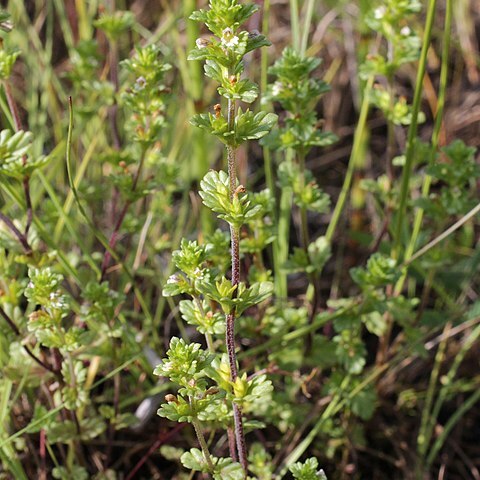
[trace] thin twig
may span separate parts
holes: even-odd
[[[129,208],[132,203],[132,200],[127,200],[118,218],[111,236],[109,242],[109,246],[111,250],[113,250],[118,240],[119,236],[119,232]],[[131,192],[134,193],[137,187],[144,164],[145,156],[145,150],[143,150],[141,157],[140,162],[132,182]],[[111,255],[110,251],[106,250],[102,264],[101,273],[100,284],[105,278],[106,272],[109,265],[111,259]]]
[[[155,451],[159,449],[161,445],[162,445],[186,426],[186,423],[180,423],[174,428],[170,432],[160,434],[159,437],[152,445],[145,455],[144,455],[130,472],[125,480],[132,480],[143,465]]]
[[[31,349],[27,345],[22,345],[27,354],[39,365],[43,368],[52,373],[57,377],[61,375],[56,371],[51,367],[45,363],[33,353]],[[0,316],[4,318],[7,323],[12,331],[19,337],[21,337],[21,333],[19,329],[15,323],[2,307],[0,307]]]
[[[12,93],[10,85],[8,81],[4,81],[4,89],[9,109],[12,115],[15,131],[20,131],[25,130],[20,118],[18,108]],[[26,217],[27,215],[25,230],[25,235],[27,235],[31,226],[33,218],[33,212],[30,191],[30,179],[28,175],[25,175],[23,179],[23,186],[26,204]],[[26,165],[27,159],[25,154],[22,159],[24,167]]]
[[[11,220],[7,216],[0,212],[0,220],[4,222],[18,240],[24,249],[26,254],[32,254],[32,249],[25,235],[26,234],[21,233]]]
[[[406,261],[403,264],[403,266],[407,266],[441,242],[458,229],[462,226],[469,220],[473,217],[480,212],[480,203],[479,203],[459,220],[441,234],[420,249]]]

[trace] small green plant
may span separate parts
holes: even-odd
[[[328,240],[322,236],[311,242],[307,217],[308,213],[323,214],[329,212],[330,202],[329,196],[320,189],[313,175],[305,166],[307,154],[315,147],[325,147],[335,142],[337,138],[334,134],[323,130],[316,112],[317,105],[322,95],[329,91],[329,86],[322,80],[312,77],[313,73],[321,63],[320,59],[303,56],[288,46],[268,72],[276,77],[274,83],[268,86],[264,101],[277,102],[288,114],[283,125],[266,138],[263,143],[272,149],[290,152],[280,164],[278,168],[278,177],[283,195],[293,197],[280,200],[282,206],[292,201],[300,211],[300,248],[295,248],[293,254],[287,259],[289,239],[289,214],[287,210],[280,211],[279,216],[278,235],[275,247],[279,250],[277,254],[280,265],[289,272],[306,272],[313,291],[310,317],[311,321],[316,312],[320,295],[318,279],[320,272],[330,256],[330,248]],[[277,286],[277,295],[285,296],[285,285],[280,272],[276,272]]]
[[[195,11],[190,18],[204,23],[214,36],[198,38],[189,60],[205,60],[205,74],[220,84],[217,91],[227,102],[225,115],[221,104],[214,105],[214,113],[198,114],[192,118],[191,123],[215,136],[226,146],[228,173],[212,171],[206,174],[200,184],[203,203],[229,224],[231,243],[231,272],[230,280],[206,268],[204,263],[208,256],[208,249],[191,242],[183,242],[181,251],[172,258],[185,277],[172,276],[163,294],[189,293],[193,299],[188,309],[196,311],[200,319],[195,322],[202,325],[210,351],[214,351],[212,336],[220,329],[205,328],[208,315],[213,318],[218,312],[204,309],[204,299],[219,306],[225,316],[225,341],[228,363],[224,360],[216,363],[218,370],[210,374],[217,383],[214,387],[196,381],[195,375],[204,376],[203,370],[208,364],[212,369],[213,356],[194,360],[196,371],[184,378],[194,386],[194,391],[185,390],[186,384],[179,392],[180,396],[160,409],[159,413],[171,419],[187,419],[194,425],[204,458],[199,458],[199,450],[193,450],[182,457],[183,465],[194,470],[209,471],[217,478],[237,478],[237,469],[225,459],[212,459],[198,421],[206,418],[201,408],[209,408],[211,412],[223,410],[214,407],[215,399],[227,406],[227,417],[222,419],[228,430],[231,461],[238,459],[242,471],[239,478],[246,476],[248,468],[243,413],[255,398],[265,402],[272,385],[263,375],[248,381],[246,373],[239,376],[236,356],[235,335],[235,324],[242,312],[265,301],[272,294],[273,286],[269,281],[255,282],[248,288],[240,279],[240,233],[243,225],[257,218],[262,206],[250,199],[245,187],[238,184],[236,152],[239,147],[248,140],[260,139],[268,133],[276,121],[275,114],[237,109],[237,101],[251,103],[258,97],[258,87],[250,80],[242,77],[244,70],[244,56],[249,52],[270,44],[263,35],[240,30],[241,25],[259,9],[254,4],[244,5],[234,0],[229,2],[212,0],[208,10]],[[155,373],[169,376],[172,381],[178,383],[174,372],[169,373],[160,366]],[[179,343],[173,339],[168,354],[174,356]],[[170,410],[187,409],[191,408],[188,415],[172,414]],[[183,315],[187,322],[192,322],[184,302]],[[199,344],[194,349],[200,355]],[[174,365],[170,359],[163,362]]]
[[[480,340],[478,289],[478,167],[466,126],[476,113],[458,105],[458,95],[447,96],[449,77],[455,93],[475,86],[477,55],[465,42],[474,38],[475,9],[468,10],[468,2],[401,0],[318,2],[311,0],[268,1],[211,0],[201,11],[194,0],[169,2],[143,1],[144,9],[116,10],[114,1],[32,2],[9,0],[9,13],[0,14],[0,477],[110,480],[159,477],[228,480],[325,479],[323,467],[331,479],[441,476],[446,465],[450,476],[464,477],[467,462],[474,473],[475,453],[471,429],[457,427],[475,421],[480,392],[474,353]],[[457,42],[451,42],[452,20],[465,29]],[[449,101],[449,119],[461,117],[462,122],[442,121],[446,97]]]

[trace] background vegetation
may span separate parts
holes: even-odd
[[[245,478],[232,447],[232,405],[237,405],[243,419],[250,478],[320,478],[320,466],[330,479],[480,479],[478,341],[480,330],[478,225],[479,63],[479,4],[474,1],[358,0],[264,0],[240,28],[256,48],[244,55],[236,30],[207,32],[204,18],[188,19],[194,10],[208,6],[197,1],[11,0],[2,2],[0,66],[2,89],[0,96],[0,478],[122,479]],[[238,372],[234,379],[226,357],[224,313],[235,313]],[[232,291],[228,221],[239,231],[241,285]],[[212,173],[227,169],[223,143],[236,152],[238,188],[236,205],[226,175]],[[203,64],[226,54],[229,76]],[[232,124],[222,116],[237,102],[236,143],[231,141]],[[262,114],[254,120],[244,114],[247,107]],[[242,76],[232,67],[243,59]],[[263,47],[258,30],[272,43]]]

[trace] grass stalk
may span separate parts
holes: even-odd
[[[300,51],[300,43],[301,39],[300,32],[299,13],[299,9],[298,0],[289,0],[290,8],[291,29],[292,41],[293,48],[298,51]]]
[[[419,433],[417,439],[417,451],[419,456],[419,460],[416,465],[417,471],[417,478],[421,478],[423,474],[423,461],[429,442],[427,431],[430,423],[432,422],[431,411],[441,366],[445,358],[446,348],[448,341],[448,332],[451,328],[451,323],[449,322],[445,327],[442,336],[442,340],[438,348],[429,382],[424,408],[423,407]]]
[[[365,136],[366,123],[370,104],[369,100],[370,92],[372,88],[374,79],[371,76],[366,83],[358,121],[355,130],[353,144],[346,173],[339,197],[336,204],[326,232],[326,238],[331,243],[334,237],[335,232],[338,226],[351,186],[358,157],[362,150],[362,146]]]
[[[71,155],[73,131],[73,105],[72,98],[69,96],[69,124],[67,137],[66,158],[67,177],[68,177],[70,187],[80,212],[95,236],[100,242],[105,249],[120,266],[132,283],[133,289],[136,297],[148,322],[152,324],[152,317],[147,304],[141,292],[136,285],[136,282],[133,274],[123,261],[119,257],[116,253],[115,250],[110,247],[109,242],[101,232],[97,229],[92,220],[85,210],[82,204],[76,187],[74,183],[71,168]]]
[[[303,28],[300,45],[300,53],[303,57],[307,49],[308,41],[313,15],[315,3],[315,0],[307,0],[306,9]]]
[[[464,402],[461,405],[453,414],[446,423],[443,429],[430,450],[427,458],[426,467],[429,469],[454,427],[466,413],[476,404],[480,401],[480,389],[476,389],[476,391]]]
[[[432,136],[430,155],[429,162],[433,161],[438,148],[441,128],[442,125],[448,78],[448,70],[449,66],[448,62],[451,42],[452,12],[452,0],[446,0],[446,11],[442,51],[442,56],[438,97],[434,128]],[[424,212],[423,208],[418,208],[415,213],[412,234],[405,252],[404,259],[405,262],[411,262],[421,229]],[[428,197],[432,180],[431,176],[426,174],[423,180],[422,189],[422,198]],[[407,273],[406,268],[395,286],[395,294],[399,294],[403,288]]]
[[[281,270],[281,259],[286,259],[285,254],[282,256],[281,251],[286,249],[280,245],[285,236],[276,235],[272,245],[273,257],[274,283],[275,292],[277,299],[285,299],[287,296],[287,279],[285,274]],[[272,153],[268,147],[263,147],[263,153],[265,180],[266,186],[269,190],[272,196],[276,199],[275,177],[273,170],[273,164]],[[265,48],[261,50],[261,71],[260,86],[261,92],[267,91],[268,75],[268,61],[269,63],[268,49]],[[263,7],[262,31],[268,38],[270,13],[270,0],[265,0]],[[279,226],[277,211],[275,213],[275,224]],[[287,255],[288,253],[288,244],[287,246]]]
[[[417,74],[412,109],[412,119],[408,131],[405,158],[405,163],[403,168],[401,184],[399,204],[397,212],[392,257],[396,259],[400,258],[400,249],[402,241],[402,236],[406,222],[405,214],[411,176],[413,168],[413,162],[415,151],[415,142],[417,133],[418,121],[423,89],[423,81],[426,69],[427,59],[427,53],[430,45],[431,37],[435,15],[437,0],[430,0],[428,7],[424,31],[424,35],[421,53],[417,69]]]

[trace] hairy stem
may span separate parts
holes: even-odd
[[[235,348],[235,310],[233,309],[226,317],[226,344],[230,367],[230,375],[233,383],[238,376],[237,363]],[[233,403],[234,424],[236,444],[239,460],[246,474],[248,466],[241,409],[237,404]],[[239,247],[240,233],[238,227],[230,225],[231,239],[231,265],[232,270],[231,279],[232,285],[238,285],[240,278],[240,258]],[[236,191],[236,151],[233,146],[227,145],[228,172],[230,183],[230,200],[233,201]],[[234,131],[235,127],[235,101],[229,99],[228,104],[228,123],[229,131]]]

